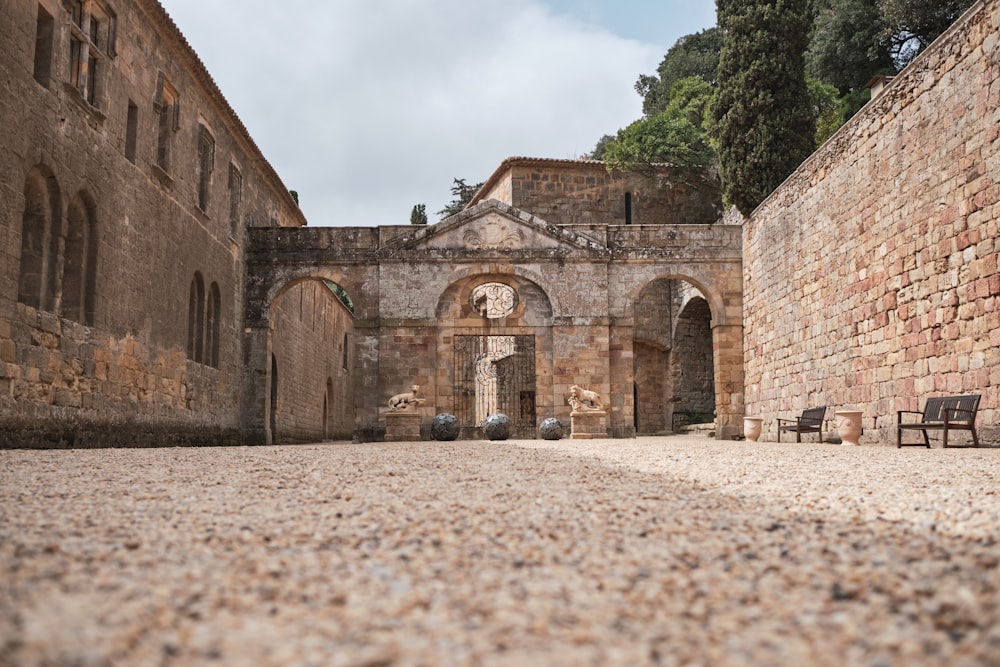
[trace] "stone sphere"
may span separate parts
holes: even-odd
[[[430,429],[431,439],[441,441],[449,441],[456,440],[460,432],[460,426],[457,418],[453,415],[449,413],[439,413],[432,419]]]
[[[484,437],[490,440],[505,440],[510,437],[510,420],[505,414],[499,413],[494,413],[487,418],[484,423],[482,428]]]
[[[560,440],[564,435],[562,423],[558,419],[549,417],[543,420],[540,425],[538,430],[540,438],[548,440]]]

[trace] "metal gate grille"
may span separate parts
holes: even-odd
[[[489,415],[498,412],[506,414],[511,421],[513,437],[534,437],[536,416],[535,403],[535,347],[533,335],[456,335],[454,339],[455,361],[455,374],[454,401],[457,417],[466,437],[473,437],[472,429],[479,428]]]

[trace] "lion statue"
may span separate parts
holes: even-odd
[[[426,400],[419,396],[420,390],[420,385],[413,384],[410,392],[398,394],[389,399],[388,406],[390,412],[398,412],[415,409]]]
[[[570,389],[570,394],[567,401],[575,412],[583,412],[600,411],[604,410],[599,394],[593,391],[579,387],[578,385],[572,385]]]

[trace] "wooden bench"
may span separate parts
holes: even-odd
[[[928,434],[928,430],[943,430],[943,446],[948,447],[949,430],[967,430],[971,432],[974,447],[979,446],[975,425],[975,420],[981,395],[965,395],[928,398],[923,412],[901,410],[897,412],[897,448],[904,446],[922,446],[931,447]],[[902,435],[905,430],[920,430],[923,434],[924,443],[902,443]],[[921,415],[918,422],[903,422],[903,414]],[[951,445],[963,448],[970,445]]]
[[[796,434],[796,442],[801,442],[801,435],[804,433],[819,433],[819,442],[822,442],[822,427],[827,407],[823,406],[804,410],[801,415],[793,420],[789,419],[778,419],[778,443],[780,440],[782,431],[794,431]]]

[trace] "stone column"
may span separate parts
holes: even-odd
[[[717,325],[712,328],[713,340],[714,376],[716,400],[717,439],[731,439],[741,433],[744,414],[744,383],[743,330],[742,325]]]
[[[634,371],[635,365],[633,339],[634,328],[631,324],[625,325],[613,320],[609,329],[610,348],[609,353],[610,389],[610,432],[613,437],[635,437],[635,421],[634,414],[637,407],[634,403]]]
[[[249,327],[244,334],[245,360],[243,371],[243,388],[241,404],[241,436],[245,445],[264,445],[271,441],[268,425],[269,405],[269,397],[267,379],[270,362],[269,343],[269,331],[265,321],[264,326]]]

